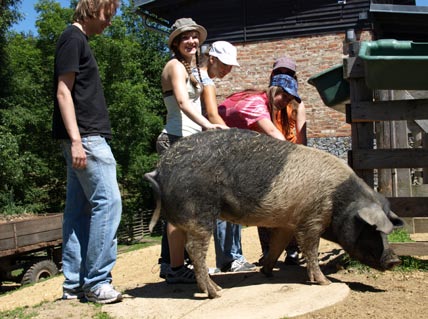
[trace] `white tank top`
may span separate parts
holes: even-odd
[[[167,109],[167,113],[166,124],[162,132],[169,134],[179,136],[188,136],[202,131],[202,128],[183,113],[179,107],[175,97],[171,91],[164,93],[164,103]],[[202,113],[201,107],[200,96],[203,88],[196,88],[191,84],[190,79],[187,79],[187,90],[189,95],[189,99],[191,104],[194,108],[196,112],[200,114]]]

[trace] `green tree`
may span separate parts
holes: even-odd
[[[7,40],[6,35],[8,30],[14,23],[19,21],[22,17],[18,10],[21,0],[1,0],[0,3],[0,70],[0,108],[3,108],[2,102],[2,98],[10,94],[9,89],[10,88],[9,81],[12,75],[12,70],[9,66],[9,62],[8,57],[5,51],[7,44]]]
[[[56,210],[59,209],[60,203],[50,192],[57,192],[53,171],[59,166],[53,158],[57,158],[59,153],[50,137],[50,121],[45,120],[51,117],[51,91],[47,92],[44,77],[44,67],[42,61],[42,52],[36,47],[37,41],[31,36],[27,37],[21,34],[14,34],[9,37],[8,45],[6,51],[10,61],[10,67],[13,71],[13,75],[10,80],[10,95],[3,98],[3,107],[0,111],[0,124],[1,130],[5,137],[9,136],[13,143],[7,143],[4,139],[1,144],[4,151],[2,161],[8,167],[18,167],[20,169],[4,171],[9,176],[0,180],[0,189],[7,193],[7,196],[0,196],[0,204],[11,207],[10,203],[20,207],[23,212],[30,210],[34,212],[51,211],[56,205]],[[26,178],[14,178],[15,173],[18,177],[22,174]],[[18,153],[17,158],[8,155]],[[13,210],[19,212],[19,207]],[[14,166],[9,163],[14,162]]]

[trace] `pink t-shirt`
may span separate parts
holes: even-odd
[[[268,99],[265,92],[255,92],[257,93],[243,91],[236,93],[229,97],[218,106],[218,112],[225,122],[227,126],[258,131],[260,130],[257,124],[258,121],[265,118],[270,120],[270,114],[268,108]]]

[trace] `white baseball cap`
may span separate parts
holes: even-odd
[[[238,66],[240,66],[238,62],[237,61],[237,50],[235,46],[234,46],[230,43],[226,41],[217,41],[213,43],[212,44],[209,53],[209,55],[216,57],[223,63],[227,65]]]

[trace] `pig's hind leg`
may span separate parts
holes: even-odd
[[[208,298],[215,298],[220,296],[218,293],[221,289],[210,277],[208,273],[208,268],[206,263],[206,259],[210,238],[211,238],[212,230],[208,230],[204,229],[200,226],[193,227],[197,231],[187,231],[187,237],[186,250],[187,250],[193,263],[196,278],[198,286],[201,292],[208,294]]]

